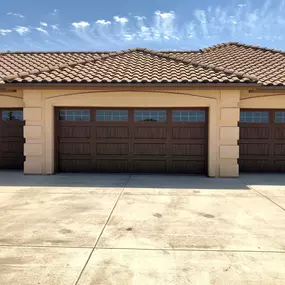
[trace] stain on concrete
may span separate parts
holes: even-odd
[[[210,214],[198,212],[196,213],[200,216],[202,216],[206,218],[215,218],[215,216]]]
[[[193,193],[200,193],[202,191],[194,190]]]
[[[126,279],[128,284],[132,284],[133,282],[132,281],[134,274],[129,268],[130,267],[122,264],[122,263],[118,264],[112,261],[110,263],[108,259],[107,262],[105,261],[100,262],[96,267],[97,267],[97,269],[94,274],[89,284],[111,284],[111,279],[116,281],[116,284],[123,283],[121,284],[126,284]]]
[[[125,230],[129,231],[132,231],[133,229],[130,227]]]
[[[230,263],[230,265],[222,270],[225,272],[229,271],[232,265]]]
[[[0,244],[10,244],[12,240],[13,239],[0,239]]]
[[[162,218],[164,216],[162,214],[158,213],[154,213],[153,216],[158,218]]]
[[[68,234],[72,233],[72,230],[66,229],[62,229],[61,228],[60,233],[64,234]]]
[[[8,257],[6,258],[0,258],[0,264],[3,265],[7,265],[22,264],[23,262],[21,258],[12,257]]]
[[[166,250],[164,249],[162,250],[163,254],[168,255],[170,255],[169,251]]]
[[[48,242],[51,242],[49,243],[56,244],[64,244],[68,242],[65,240],[52,240]]]

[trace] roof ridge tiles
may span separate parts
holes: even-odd
[[[0,51],[0,57],[1,55],[18,54],[104,54],[113,52],[117,52],[115,51],[96,51],[92,50],[94,51]]]
[[[20,78],[25,77],[31,75],[39,74],[45,72],[47,72],[58,69],[63,69],[67,67],[73,67],[79,64],[86,64],[86,63],[101,59],[104,57],[100,56],[98,57],[90,58],[84,59],[86,60],[70,61],[64,64],[60,64],[52,66],[47,66],[45,67],[32,70],[9,75],[2,77],[3,80],[12,80],[17,78],[20,77]],[[108,57],[112,55],[108,55],[107,57]]]
[[[278,53],[285,54],[285,51],[281,50],[264,47],[256,45],[251,45],[238,42],[224,42],[224,43],[213,45],[205,48],[194,50],[158,50],[158,52],[167,53],[201,53],[219,48],[226,46],[234,45],[239,46],[243,46],[243,47],[256,49],[273,52],[274,53]],[[103,51],[93,51],[95,50],[89,51],[82,51],[78,50],[78,51],[74,50],[76,51],[4,51],[0,52],[0,57],[1,55],[14,54],[104,54],[117,53],[122,51],[107,51],[109,50]],[[147,50],[144,48],[133,48],[128,50],[128,51],[132,50],[133,51],[140,51]]]
[[[281,50],[264,47],[256,45],[251,45],[238,42],[226,42],[224,43],[223,43],[215,45],[205,48],[201,49],[202,52],[206,52],[220,48],[227,46],[236,46],[248,48],[251,48],[255,50],[270,51],[268,52],[276,53],[285,54],[285,51]]]

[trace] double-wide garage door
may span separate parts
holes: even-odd
[[[240,154],[239,165],[240,171],[247,172],[285,172],[285,110],[251,110],[241,110],[240,123],[239,122],[240,132],[240,139],[239,143],[240,147]]]
[[[207,165],[207,109],[200,108],[192,109],[129,109],[123,108],[119,109],[71,108],[56,109],[56,152],[57,170],[63,172],[138,172],[161,173],[167,172],[172,173],[191,173],[195,174],[206,173]]]
[[[24,124],[23,117],[23,109],[0,109],[0,169],[23,169],[24,158],[23,149],[24,145],[23,128]]]

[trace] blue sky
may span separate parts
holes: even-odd
[[[25,0],[1,1],[0,34],[0,50],[103,50],[116,50],[137,47],[145,47],[151,49],[197,49],[228,41],[235,41],[285,50],[285,0],[206,0],[202,1],[184,0],[146,0],[142,1],[128,0],[82,0],[78,1],[70,0],[51,0],[45,1]]]

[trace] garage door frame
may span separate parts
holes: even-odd
[[[24,170],[24,163],[25,159],[24,152],[24,146],[25,140],[23,131],[25,123],[24,119],[20,120],[13,120],[3,121],[2,116],[2,111],[22,111],[23,114],[23,108],[19,107],[11,107],[7,108],[2,106],[0,109],[0,148],[3,148],[2,143],[8,143],[7,147],[5,151],[6,160],[7,160],[4,164],[0,161],[0,169],[19,169]],[[0,160],[4,157],[3,149],[0,149]],[[1,136],[2,130],[6,135],[10,130],[11,136],[7,135],[3,137]],[[4,126],[8,124],[11,126]],[[16,145],[21,145],[20,147]],[[16,129],[20,128],[20,130]],[[16,135],[19,133],[20,135]],[[2,152],[2,157],[1,155]]]
[[[166,107],[120,107],[88,107],[84,106],[82,107],[78,106],[74,107],[67,107],[62,106],[54,108],[54,113],[55,121],[54,119],[55,129],[55,134],[54,138],[55,148],[54,155],[55,165],[54,163],[55,168],[55,172],[59,172],[59,147],[58,143],[59,127],[59,109],[70,110],[90,110],[90,127],[92,123],[96,122],[95,110],[128,110],[129,120],[125,123],[129,125],[131,124],[146,125],[153,124],[149,122],[134,122],[134,110],[167,110],[167,122],[162,124],[167,124],[167,128],[171,128],[172,125],[179,124],[179,126],[188,125],[189,127],[189,123],[173,123],[172,120],[172,110],[201,110],[205,111],[205,122],[201,123],[205,125],[205,166],[204,173],[207,174],[208,172],[208,147],[209,143],[208,139],[209,133],[208,135],[209,129],[209,109],[206,107],[176,107],[172,108]],[[72,121],[79,125],[83,122],[77,121]],[[110,122],[110,125],[114,125],[117,122]],[[160,122],[155,122],[156,126],[159,126]],[[104,125],[109,124],[106,122],[104,122]],[[116,124],[120,125],[121,121]],[[86,121],[82,124],[86,125]]]
[[[265,129],[268,128],[268,139],[265,139],[262,141],[262,138],[252,139],[244,139],[240,137],[239,142],[239,146],[241,151],[241,144],[247,144],[245,143],[251,144],[264,142],[262,143],[269,145],[268,150],[268,156],[252,156],[248,155],[248,157],[242,155],[242,153],[240,150],[239,165],[241,160],[266,160],[273,166],[270,168],[266,168],[263,170],[258,170],[256,171],[248,169],[247,171],[245,167],[240,166],[240,171],[243,172],[285,172],[285,167],[284,170],[278,170],[278,166],[275,162],[277,160],[282,161],[280,160],[285,160],[285,156],[275,156],[275,144],[277,143],[276,134],[276,130],[283,126],[285,127],[285,123],[279,123],[275,122],[275,112],[282,111],[280,112],[285,112],[285,109],[261,108],[254,109],[250,108],[240,108],[240,112],[244,111],[247,112],[264,112],[264,111],[268,112],[268,123],[262,123],[264,122],[259,123],[239,122],[240,134],[242,134],[242,128],[245,128],[245,126],[254,127],[260,127]]]

